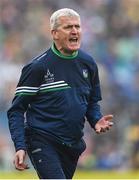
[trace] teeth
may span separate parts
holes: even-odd
[[[75,38],[71,38],[70,41],[78,42],[76,41],[79,39]]]

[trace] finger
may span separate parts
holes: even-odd
[[[99,128],[94,131],[98,134],[101,132],[101,128]]]
[[[107,132],[110,128],[110,126],[107,126],[105,129]]]
[[[106,131],[111,130],[109,129],[113,126],[113,122],[109,122],[107,127],[106,128],[105,127]]]
[[[110,127],[113,126],[114,123],[113,122],[109,122],[108,124]]]
[[[101,132],[106,132],[107,131],[107,127],[103,128],[101,128]]]
[[[28,169],[31,168],[27,165],[29,164],[24,164],[24,169]]]
[[[30,168],[27,166],[29,165],[27,165],[23,163],[24,160],[25,159],[19,156],[15,156],[14,162],[13,162],[15,166],[15,168],[18,170],[22,170]]]
[[[24,158],[23,160],[24,157],[23,156],[19,156],[19,165],[23,164]]]
[[[19,158],[17,157],[15,157],[14,164],[16,169],[19,170],[23,170],[24,168],[23,169],[22,164],[19,164]]]
[[[96,133],[99,134],[102,132],[96,130]]]
[[[103,127],[103,129],[108,130],[113,126],[113,122],[108,122],[107,126]]]
[[[13,162],[13,163],[16,169],[17,165],[18,167],[18,162],[19,160],[17,156],[15,156],[15,158]]]
[[[105,115],[104,117],[106,121],[109,121],[113,119],[113,115]]]
[[[22,170],[20,171],[27,169],[29,169],[29,166],[28,165],[23,163],[24,164],[18,165],[16,167],[17,170]]]
[[[108,130],[105,129],[103,129],[99,132],[95,132],[98,134],[104,133]]]
[[[15,167],[17,168],[16,169],[20,171],[23,171],[24,169],[25,168],[21,166],[23,165],[19,165]]]

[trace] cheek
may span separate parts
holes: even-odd
[[[81,31],[78,33],[80,38],[82,35],[82,31]]]
[[[68,38],[68,36],[64,33],[60,33],[59,36],[59,40],[62,41],[69,39]]]
[[[64,45],[66,43],[69,41],[69,36],[64,34],[61,34],[60,39],[61,43],[62,41]]]

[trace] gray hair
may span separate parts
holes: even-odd
[[[66,8],[62,8],[64,9],[60,9],[56,11],[51,15],[50,20],[50,26],[51,30],[53,30],[57,28],[59,24],[58,23],[58,19],[63,16],[72,17],[78,17],[80,21],[80,16],[77,12],[72,9]]]

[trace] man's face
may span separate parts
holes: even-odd
[[[81,30],[80,19],[77,17],[71,17],[63,16],[59,18],[58,23],[59,25],[56,30],[53,30],[52,33],[54,40],[56,43],[58,49],[62,52],[66,54],[66,53],[68,54],[72,53],[80,48],[81,38]]]

